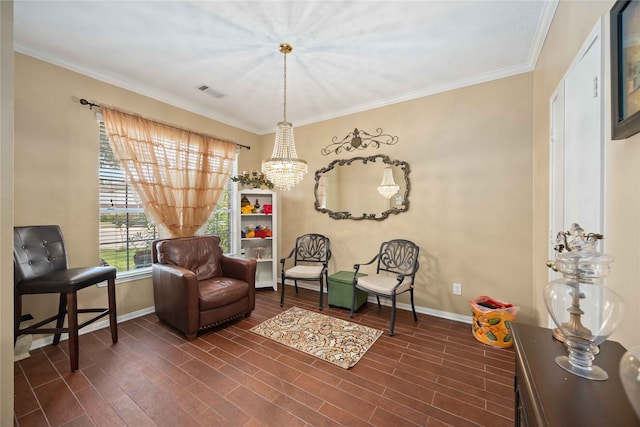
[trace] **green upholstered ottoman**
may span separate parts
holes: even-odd
[[[334,306],[351,309],[353,288],[352,284],[354,272],[350,271],[340,271],[328,277],[328,303],[330,307]],[[368,293],[359,289],[356,289],[356,303],[355,310],[359,309],[363,304],[367,302]],[[358,273],[358,277],[364,276],[367,274],[362,273]]]

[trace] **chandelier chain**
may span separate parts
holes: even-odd
[[[284,57],[284,77],[283,82],[284,80],[284,94],[283,111],[284,121],[286,124],[287,120],[286,116],[287,94],[287,53],[286,51],[283,53]]]

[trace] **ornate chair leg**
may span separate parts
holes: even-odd
[[[379,296],[376,296],[378,305],[378,308],[381,309],[381,305]]]
[[[280,307],[283,307],[284,302],[285,284],[286,277],[285,276],[284,264],[283,263],[281,270],[281,296]]]
[[[326,283],[326,290],[327,298],[329,295],[328,277],[328,273],[326,270],[325,272],[325,276],[324,283]]]
[[[389,335],[393,337],[394,332],[394,328],[396,315],[396,297],[395,293],[394,293],[391,298],[392,302],[392,315],[391,320],[390,331]]]
[[[353,317],[355,309],[356,299],[356,295],[357,289],[355,285],[353,285],[352,300],[350,315],[351,319]]]
[[[324,293],[323,289],[323,285],[322,276],[320,279],[320,295],[319,306],[319,310],[323,310],[323,293]]]
[[[414,301],[414,295],[413,288],[411,288],[410,291],[411,304],[414,318],[414,322],[418,320],[417,315],[415,310]]]

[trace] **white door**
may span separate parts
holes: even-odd
[[[564,179],[565,131],[564,127],[565,123],[565,101],[564,80],[563,80],[551,99],[551,103],[550,110],[551,114],[550,151],[551,186],[550,193],[550,210],[549,259],[553,259],[554,255],[554,244],[558,231],[565,230],[564,221]]]
[[[565,81],[565,141],[564,172],[565,177],[564,206],[565,230],[572,223],[577,222],[588,232],[603,233],[603,119],[603,105],[600,86],[602,62],[600,35],[596,38],[577,64],[571,69]]]
[[[601,82],[603,64],[600,22],[598,22],[561,83],[551,99],[551,133],[550,250],[552,256],[555,237],[559,231],[566,231],[572,223],[579,223],[586,232],[604,233],[604,165],[603,104]]]

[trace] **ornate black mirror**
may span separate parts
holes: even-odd
[[[333,219],[347,219],[360,220],[364,219],[377,220],[386,219],[389,215],[407,211],[409,207],[409,194],[410,188],[409,175],[410,169],[407,162],[396,160],[391,160],[387,155],[376,155],[367,157],[356,157],[348,159],[338,159],[333,161],[326,167],[316,171],[314,192],[315,198],[315,209],[321,212],[326,213]]]

